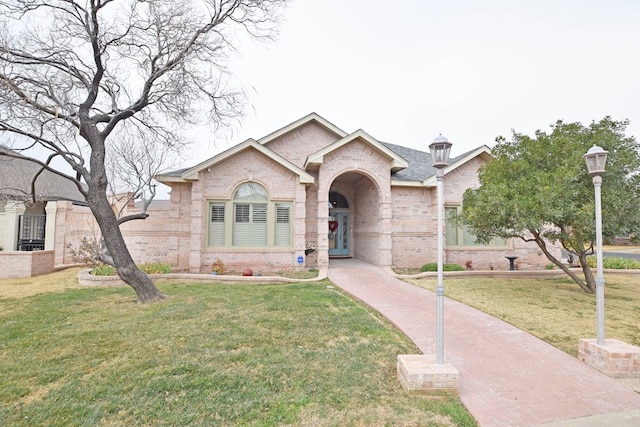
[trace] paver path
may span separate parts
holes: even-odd
[[[444,305],[444,357],[459,371],[459,397],[481,426],[531,426],[604,414],[614,414],[609,417],[587,418],[575,425],[612,425],[613,419],[626,420],[627,425],[640,425],[640,394],[558,349],[498,319],[447,298]],[[332,260],[327,275],[333,283],[378,311],[405,333],[426,354],[435,354],[436,305],[434,293],[399,280],[379,268],[355,259]]]

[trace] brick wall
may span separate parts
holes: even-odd
[[[300,184],[298,176],[254,149],[248,149],[237,155],[233,156],[218,164],[208,172],[200,171],[199,180],[193,183],[190,197],[184,191],[178,200],[172,199],[172,207],[177,203],[191,204],[190,216],[183,215],[181,220],[190,219],[189,236],[190,240],[189,267],[190,272],[210,272],[212,263],[218,258],[231,270],[240,271],[247,267],[265,274],[297,267],[297,256],[303,256],[307,238],[305,227],[307,216],[306,198],[307,192],[304,184]],[[256,250],[255,248],[211,248],[207,246],[207,212],[209,200],[231,200],[237,187],[248,181],[260,183],[268,193],[270,200],[291,202],[292,210],[292,246],[288,248],[269,248]]]
[[[328,261],[326,224],[328,215],[327,200],[329,191],[338,191],[348,199],[352,214],[351,235],[352,255],[380,266],[417,267],[436,260],[436,188],[391,186],[390,160],[365,140],[356,139],[326,154],[319,170],[309,172],[317,179],[313,185],[300,184],[298,176],[251,147],[227,159],[208,170],[201,171],[197,180],[189,183],[174,183],[170,195],[170,207],[163,209],[149,208],[149,219],[125,223],[121,229],[136,263],[159,261],[172,263],[177,271],[209,272],[215,259],[219,258],[232,270],[239,271],[247,267],[265,274],[295,267],[308,242],[314,243],[318,249],[305,258],[306,267],[325,267]],[[210,200],[230,200],[238,186],[247,181],[259,182],[266,189],[271,200],[292,202],[292,246],[288,248],[207,248],[208,204]],[[476,269],[507,269],[509,264],[505,256],[518,256],[519,267],[538,266],[547,264],[534,245],[513,240],[507,248],[451,247],[446,249],[445,260],[463,265],[470,260]],[[312,121],[267,143],[267,147],[302,168],[307,156],[336,141],[339,137]],[[88,209],[61,202],[56,211],[56,235],[63,235],[55,241],[56,263],[70,263],[67,245],[79,242],[82,236],[100,235]],[[446,174],[444,183],[446,205],[460,205],[464,191],[478,186],[477,170],[485,161],[477,158]],[[126,213],[136,213],[130,207]]]
[[[0,264],[3,268],[0,268],[0,279],[29,277],[49,273],[54,271],[54,263],[55,255],[54,251],[49,250],[45,251],[34,251],[30,252],[24,251],[0,251]]]
[[[437,260],[437,199],[436,186],[428,188],[394,186],[392,190],[393,230],[392,234],[393,246],[393,265],[402,268],[415,268]],[[511,239],[506,247],[491,247],[483,246],[461,247],[451,246],[445,248],[445,263],[455,263],[463,266],[470,261],[473,269],[486,269],[505,270],[509,268],[509,262],[505,256],[517,256],[516,264],[517,268],[540,268],[549,263],[534,243],[526,243],[519,239]],[[443,183],[445,206],[461,206],[463,195],[467,188],[478,188],[477,169],[486,163],[478,157],[446,174]]]
[[[304,163],[309,155],[318,151],[335,142],[340,139],[337,135],[315,122],[309,122],[273,140],[264,145],[271,150],[300,168],[304,169]]]
[[[348,199],[352,214],[352,255],[377,265],[386,266],[391,265],[391,239],[392,221],[390,187],[390,176],[391,160],[366,141],[358,138],[324,156],[324,161],[320,168],[319,181],[320,191],[326,191],[325,201],[329,191],[337,191]],[[317,209],[322,207],[320,202]]]

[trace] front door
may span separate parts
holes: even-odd
[[[349,224],[350,216],[348,212],[330,212],[329,229],[329,233],[328,237],[329,243],[329,256],[341,257],[340,256],[346,257],[350,255],[350,244],[349,240],[350,230]]]

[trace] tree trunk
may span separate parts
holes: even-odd
[[[99,226],[106,246],[119,276],[123,281],[133,288],[137,295],[138,303],[146,303],[167,298],[167,296],[161,293],[148,275],[138,269],[125,243],[115,214],[104,193],[98,191],[94,191],[90,188],[89,193],[88,202],[94,216]]]
[[[557,266],[564,272],[586,293],[595,293],[595,286],[590,286],[589,277],[584,269],[584,265],[586,265],[586,255],[582,254],[582,256],[578,255],[581,263],[584,261],[583,268],[583,272],[585,273],[586,283],[558,259],[549,251],[543,238],[534,230],[530,230],[534,237],[536,243],[550,261]],[[592,279],[594,278],[589,269],[589,273]]]
[[[585,252],[581,252],[578,256],[586,281],[586,285],[589,289],[588,293],[596,293],[596,288],[595,279],[592,271],[588,264],[587,259],[587,255]]]

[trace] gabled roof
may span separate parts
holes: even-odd
[[[358,138],[392,161],[391,174],[391,183],[395,186],[407,186],[426,187],[435,186],[436,169],[433,167],[430,153],[398,145],[382,142],[377,140],[361,129],[349,134],[345,132],[315,113],[312,113],[256,141],[250,139],[193,167],[181,169],[158,175],[156,179],[165,184],[173,182],[187,182],[198,179],[198,172],[216,164],[244,150],[252,148],[257,150],[299,176],[301,183],[314,183],[314,178],[302,169],[270,150],[265,144],[307,123],[316,122],[339,137],[337,141],[308,156],[304,165],[305,170],[311,170],[319,168],[324,161],[326,155]],[[487,161],[492,158],[490,148],[485,145],[451,159],[449,165],[444,170],[445,174],[456,169],[479,155]]]
[[[0,154],[0,198],[5,199],[25,201],[33,200],[32,187],[32,179],[41,171],[42,166],[17,152],[4,146],[0,145],[0,153],[4,152],[12,156]],[[48,170],[44,170],[38,177],[35,184],[35,201],[43,201],[66,200],[83,204],[87,202],[74,182]]]
[[[396,172],[408,167],[409,163],[401,156],[396,152],[375,139],[364,131],[360,129],[350,134],[345,136],[339,140],[308,156],[305,165],[305,169],[318,168],[324,161],[324,156],[330,153],[356,139],[360,139],[387,157],[392,160],[391,172]]]
[[[267,144],[271,141],[305,124],[312,122],[316,122],[341,138],[348,134],[316,113],[310,113],[310,114],[297,120],[282,128],[263,137],[257,141],[261,144]]]
[[[249,139],[244,142],[229,149],[193,167],[178,170],[158,175],[154,178],[161,183],[180,182],[186,182],[198,180],[198,173],[243,151],[250,149],[254,149],[268,157],[293,173],[299,176],[300,183],[309,184],[314,182],[314,178],[306,172],[267,148],[252,139]]]

